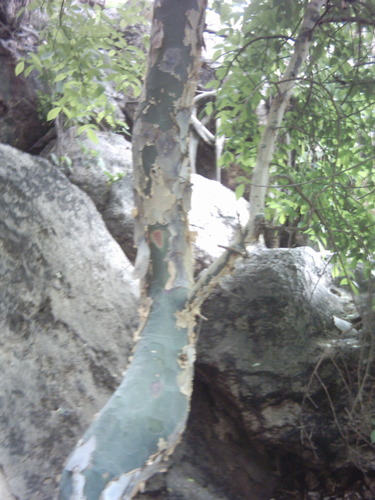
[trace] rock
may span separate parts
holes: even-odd
[[[192,497],[204,500],[267,500],[271,498],[288,498],[283,491],[293,492],[293,498],[304,498],[312,488],[319,488],[319,499],[331,492],[334,481],[336,494],[344,492],[360,482],[361,470],[371,471],[375,465],[371,447],[359,438],[368,415],[361,414],[362,422],[347,419],[356,393],[356,387],[349,388],[343,381],[344,373],[353,383],[360,361],[359,340],[354,344],[343,342],[334,325],[333,315],[341,315],[343,306],[340,297],[331,291],[332,285],[325,261],[313,249],[300,247],[295,249],[257,249],[251,257],[238,264],[233,276],[227,277],[203,306],[202,314],[206,319],[201,321],[192,408],[186,432],[172,459],[172,466],[156,489],[152,479],[146,487],[146,492],[136,499],[188,500]],[[363,397],[371,413],[371,377],[364,386]],[[362,491],[368,490],[362,476]]]
[[[1,0],[0,5],[0,65],[1,69],[0,78],[0,142],[11,145],[25,151],[30,150],[33,146],[47,131],[49,127],[41,120],[38,105],[37,91],[47,92],[42,83],[37,79],[34,72],[26,78],[22,75],[16,76],[15,69],[20,57],[24,56],[26,51],[32,51],[39,37],[30,24],[29,14],[25,11],[21,11],[27,2],[23,0]]]
[[[77,136],[75,127],[64,132],[57,141],[53,141],[42,151],[41,156],[53,161],[64,173],[72,183],[88,194],[99,211],[103,212],[108,202],[113,182],[124,176],[131,182],[132,170],[132,160],[131,143],[125,140],[121,135],[110,132],[97,131],[98,143],[93,142],[84,134]]]
[[[71,181],[91,197],[102,216],[110,232],[130,259],[134,261],[136,250],[133,243],[133,198],[132,171],[131,144],[118,134],[107,132],[97,132],[99,140],[97,145],[86,138],[76,138],[74,128],[64,134],[58,143],[54,142],[42,152],[42,156],[48,158],[52,155],[61,159],[61,168]],[[198,271],[204,268],[223,252],[222,246],[228,246],[236,230],[247,221],[248,213],[248,205],[244,199],[236,200],[234,193],[216,181],[209,180],[195,173],[192,177],[193,190],[192,197],[192,208],[189,215],[191,230],[197,235],[194,247]],[[111,178],[115,179],[121,176],[125,176],[116,182],[109,182]]]
[[[212,181],[194,173],[191,177],[192,186],[192,202],[189,217],[191,231],[195,233],[194,252],[196,272],[202,270],[224,251],[223,247],[228,246],[237,229],[246,222],[248,215],[248,204],[244,199],[236,200],[234,193],[216,181]],[[129,175],[111,185],[106,206],[102,212],[103,218],[110,232],[130,259],[134,260],[136,252],[133,241],[133,195],[132,180]]]
[[[53,141],[45,148],[41,154],[44,158],[53,159],[70,180],[74,184],[90,196],[104,220],[109,230],[129,258],[134,261],[135,251],[133,240],[133,221],[132,160],[131,143],[127,141],[120,135],[110,132],[97,132],[98,143],[91,142],[85,135],[77,137],[75,129],[71,128],[61,135],[59,141]]]
[[[202,270],[224,251],[223,247],[228,246],[237,229],[246,222],[248,215],[248,203],[243,199],[237,201],[233,192],[223,186],[219,182],[209,180],[194,173],[191,177],[192,186],[192,202],[189,217],[191,231],[195,233],[194,252],[196,272]],[[134,246],[132,235],[133,231],[133,200],[132,181],[130,175],[113,184],[110,188],[105,208],[101,212],[109,230],[131,261],[135,258],[136,250]]]
[[[210,335],[204,335],[204,322],[199,344],[204,352],[202,360],[207,364],[233,369],[233,362],[238,371],[242,373],[244,369],[257,378],[257,373],[268,373],[265,385],[256,385],[255,392],[262,398],[267,397],[276,387],[274,378],[280,379],[287,377],[294,381],[291,386],[302,382],[298,378],[308,359],[319,351],[319,342],[331,337],[334,328],[333,315],[341,315],[342,309],[339,297],[330,291],[330,282],[325,274],[325,263],[317,252],[307,247],[301,247],[294,249],[261,249],[238,265],[235,275],[224,279],[219,290],[207,301],[203,315],[210,320]],[[218,317],[215,305],[218,300],[226,304],[222,317]],[[217,358],[218,353],[225,353],[224,357]],[[214,333],[217,329],[218,335],[217,339]],[[233,343],[233,333],[236,339]]]
[[[273,443],[288,443],[289,448],[293,448],[293,434],[296,446],[300,438],[299,423],[302,402],[312,372],[324,350],[324,345],[332,336],[334,330],[333,315],[341,313],[341,304],[338,297],[330,292],[329,284],[324,275],[325,264],[313,250],[301,247],[296,249],[261,250],[238,265],[234,276],[224,279],[220,288],[207,301],[203,313],[208,321],[203,323],[199,341],[199,370],[214,380],[218,390],[232,400],[236,400],[249,436],[264,440],[271,439]],[[226,304],[218,315],[217,303]]]
[[[351,339],[342,339],[340,331],[335,328],[333,316],[343,315],[343,305],[333,286],[327,271],[327,264],[318,253],[307,247],[292,249],[258,249],[255,254],[238,265],[233,276],[227,277],[203,307],[202,314],[208,320],[202,322],[198,345],[197,380],[208,386],[213,408],[218,408],[218,414],[212,422],[212,430],[220,426],[220,414],[226,415],[226,401],[235,406],[237,413],[231,425],[247,437],[246,449],[263,453],[276,483],[282,481],[284,489],[291,490],[292,486],[286,482],[293,469],[308,470],[313,466],[322,475],[345,470],[372,470],[375,464],[375,458],[368,460],[369,446],[365,439],[359,443],[358,438],[361,433],[366,436],[367,416],[373,409],[371,394],[371,375],[363,382],[362,394],[364,406],[362,412],[352,404],[358,393],[356,370],[362,371],[361,363],[370,358],[365,337],[359,337],[354,332]],[[354,412],[349,420],[348,413]],[[245,494],[241,498],[250,498]]]
[[[229,245],[234,235],[246,222],[248,218],[248,203],[242,198],[237,201],[234,192],[225,187],[216,181],[211,180],[196,174],[192,174],[192,181],[193,186],[192,193],[192,204],[189,218],[191,230],[196,233],[194,248],[195,257],[198,261],[196,264],[199,270],[203,269],[215,259],[223,253],[225,247]]]
[[[138,286],[131,278],[132,267],[116,242],[112,239],[89,197],[70,183],[68,179],[47,161],[23,154],[8,146],[0,145],[0,312],[1,332],[0,355],[0,434],[1,489],[22,500],[52,500],[63,462],[86,427],[120,382],[132,344],[132,335],[137,322]]]
[[[134,244],[133,233],[134,228],[133,211],[134,207],[133,194],[133,182],[132,175],[130,174],[112,184],[109,191],[106,205],[101,213],[108,229],[112,235],[119,244],[129,259],[134,263],[136,255],[136,248]]]
[[[0,42],[0,65],[2,69],[0,77],[0,142],[13,146],[25,151],[31,149],[35,142],[43,136],[48,131],[48,126],[42,122],[38,114],[37,103],[36,88],[40,87],[32,74],[27,80],[22,76],[15,76],[15,68],[17,61],[13,54],[4,46],[4,42]]]

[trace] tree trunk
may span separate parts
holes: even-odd
[[[187,138],[203,29],[206,0],[155,0],[148,70],[143,93],[133,133],[133,148],[135,179],[136,221],[135,238],[138,249],[135,273],[143,280],[145,299],[141,337],[124,380],[80,441],[68,460],[63,473],[59,496],[60,500],[131,499],[139,489],[139,485],[163,466],[163,462],[173,450],[185,426],[189,409],[195,355],[192,328],[194,322],[182,314],[192,282],[192,262],[187,218],[191,192]]]

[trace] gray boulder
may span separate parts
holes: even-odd
[[[196,374],[191,413],[186,433],[172,458],[172,466],[163,479],[151,480],[144,495],[139,495],[139,500],[188,500],[193,497],[204,500],[259,500],[299,498],[313,499],[354,497],[359,492],[364,495],[356,498],[372,498],[371,487],[361,471],[369,473],[375,468],[375,458],[369,442],[369,415],[374,411],[371,380],[374,374],[372,367],[362,387],[361,404],[355,403],[358,393],[358,373],[362,376],[370,357],[367,333],[353,331],[344,337],[335,324],[334,317],[342,317],[346,299],[332,283],[327,272],[327,263],[313,249],[300,247],[296,249],[259,249],[238,265],[233,275],[226,278],[203,306],[202,314],[205,319],[200,322]]]
[[[77,137],[75,128],[72,128],[62,133],[58,141],[53,141],[45,148],[41,154],[44,158],[52,159],[73,184],[77,186],[89,196],[102,216],[110,232],[120,245],[127,257],[134,261],[136,251],[133,242],[133,217],[132,158],[131,143],[127,141],[120,135],[110,132],[96,132],[99,141],[95,144],[84,135]]]
[[[131,277],[132,267],[116,242],[112,239],[94,205],[87,195],[71,184],[68,179],[47,161],[29,156],[7,146],[0,145],[0,322],[1,328],[0,361],[0,467],[0,488],[2,500],[17,498],[21,500],[52,500],[62,464],[80,435],[120,382],[132,345],[132,335],[137,322],[138,287]]]
[[[91,197],[102,216],[110,232],[130,259],[134,260],[136,252],[133,241],[133,190],[131,144],[120,135],[110,132],[97,132],[99,143],[95,143],[84,137],[76,137],[74,129],[70,129],[61,136],[58,142],[51,143],[43,152],[42,157],[59,159],[60,167],[71,181]],[[248,213],[248,205],[244,199],[236,200],[234,193],[216,181],[209,180],[199,175],[192,174],[192,206],[189,216],[191,229],[196,235],[194,247],[197,272],[204,268],[223,252],[223,247],[228,246],[236,230],[247,221]]]
[[[229,245],[235,234],[246,222],[248,218],[248,203],[242,198],[237,201],[234,192],[220,184],[218,181],[210,180],[200,175],[192,174],[192,201],[189,216],[191,231],[195,232],[196,236],[194,244],[194,255],[196,259],[196,271],[200,271],[209,265],[213,260],[221,255],[226,247]]]
[[[97,131],[98,143],[93,142],[84,134],[77,136],[75,127],[61,133],[58,140],[52,142],[42,151],[41,156],[53,161],[63,172],[73,184],[77,186],[91,198],[100,212],[106,208],[112,187],[115,180],[125,177],[131,182],[132,170],[132,160],[131,143],[125,140],[121,135],[110,132]]]

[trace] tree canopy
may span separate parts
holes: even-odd
[[[74,0],[67,0],[46,2],[38,0],[33,0],[28,7],[36,19],[36,23],[40,25],[37,47],[16,65],[16,74],[23,72],[27,77],[33,69],[38,71],[49,92],[40,95],[40,109],[48,121],[61,117],[66,126],[79,125],[78,133],[86,132],[95,141],[94,130],[103,125],[119,131],[127,127],[124,121],[114,114],[114,100],[119,92],[135,99],[139,98],[142,80],[145,70],[145,56],[149,35],[148,30],[143,29],[151,6],[144,0],[137,2],[108,2],[105,7],[99,2],[82,2]]]
[[[298,77],[279,135],[279,139],[272,162],[270,187],[267,204],[267,220],[278,226],[288,226],[290,235],[297,230],[305,233],[323,249],[334,251],[334,273],[343,277],[342,283],[348,283],[358,262],[364,262],[369,272],[374,248],[374,124],[374,70],[373,35],[375,8],[373,2],[335,2],[327,4],[315,30],[312,45],[306,66]],[[226,150],[222,158],[222,166],[238,164],[245,174],[239,178],[238,195],[243,193],[254,165],[259,139],[270,102],[278,95],[281,75],[285,69],[306,2],[300,1],[256,0],[251,2],[215,3],[224,27],[217,33],[223,38],[214,55],[217,62],[217,81],[211,84],[219,90],[216,108],[212,104],[208,112],[215,111],[221,119],[220,133],[226,136]]]

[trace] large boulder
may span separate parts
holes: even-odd
[[[137,322],[138,285],[131,277],[132,267],[116,242],[112,239],[94,205],[88,196],[70,183],[68,179],[47,161],[29,156],[7,146],[0,144],[0,323],[1,327],[0,362],[0,472],[0,500],[52,500],[62,463],[95,414],[103,405],[121,380],[132,345],[132,335]]]
[[[131,144],[121,135],[104,131],[96,132],[98,140],[96,144],[85,135],[77,136],[75,128],[71,128],[61,134],[58,141],[53,141],[42,151],[41,156],[54,161],[57,165],[73,184],[77,186],[91,198],[97,209],[102,215],[107,227],[128,257],[134,261],[136,251],[133,242],[133,217],[132,158]]]
[[[140,500],[188,500],[193,497],[202,500],[287,500],[291,498],[328,499],[352,498],[371,499],[375,491],[375,482],[371,483],[371,476],[375,466],[375,456],[369,442],[371,428],[369,415],[373,414],[372,385],[375,367],[368,364],[373,360],[369,347],[370,332],[340,328],[343,312],[349,306],[347,296],[334,286],[327,271],[327,262],[311,248],[255,250],[237,266],[233,275],[227,277],[204,304],[199,329],[198,353],[191,414],[186,432],[172,459],[172,466],[163,479],[151,480]]]
[[[131,180],[132,172],[132,155],[131,144],[121,135],[110,132],[96,131],[98,142],[93,142],[84,134],[78,136],[75,126],[61,133],[58,140],[52,142],[42,151],[41,156],[50,160],[65,174],[72,183],[77,186],[90,197],[99,211],[103,212],[107,206],[113,183],[124,177]]]
[[[35,44],[39,42],[38,36],[30,22],[30,15],[25,8],[30,0],[0,0],[0,65],[1,69],[0,76],[0,142],[11,145],[25,151],[31,150],[36,142],[45,135],[49,127],[41,118],[38,100],[38,92],[46,92],[46,88],[40,79],[38,79],[33,71],[26,79],[23,75],[15,75],[15,69],[20,57],[33,50]]]

